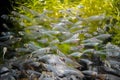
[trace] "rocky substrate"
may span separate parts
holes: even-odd
[[[94,55],[94,60],[88,59],[78,59],[77,61],[73,60],[70,58],[59,52],[58,51],[58,55],[52,54],[49,53],[44,55],[40,53],[29,55],[27,55],[23,57],[16,59],[12,59],[8,61],[4,64],[0,66],[0,80],[120,80],[120,63],[118,58],[118,60],[114,59],[116,60],[111,59],[106,61],[106,63],[102,61],[101,61],[99,57]]]

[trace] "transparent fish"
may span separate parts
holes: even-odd
[[[7,46],[8,47],[10,45],[3,43],[5,42],[0,42],[0,46]]]
[[[49,13],[50,14],[54,12],[49,10],[44,9],[43,14],[48,14]]]
[[[82,29],[83,26],[81,25],[77,25],[79,26],[74,26],[70,28],[71,31],[74,30]]]
[[[32,22],[32,19],[27,16],[26,16],[14,11],[11,12],[11,13],[16,16],[28,21]]]
[[[83,21],[78,21],[73,25],[78,26],[83,24]],[[81,29],[83,26],[80,26]]]
[[[38,30],[33,31],[35,30],[31,30],[31,35],[32,35],[37,38],[43,36],[47,36],[52,38],[56,37],[52,35],[55,34],[59,34],[59,31],[47,31],[43,29],[40,29]],[[29,34],[28,33],[28,35],[29,35]]]
[[[47,34],[56,35],[60,33],[59,31],[54,31],[50,30],[52,31],[44,31],[43,34]]]
[[[76,76],[72,75],[71,76],[70,75],[68,79],[65,80],[69,80],[72,79],[72,80],[78,80],[76,77]],[[80,80],[80,79],[79,80]]]
[[[38,67],[42,64],[39,62],[35,62],[36,58],[32,59],[35,61],[28,64],[31,66]]]
[[[70,16],[74,15],[72,13],[73,9],[71,8],[70,8],[66,10],[59,10],[59,13],[63,14],[65,18],[68,14]]]
[[[36,41],[39,41],[37,42],[43,43],[47,43],[48,42],[48,38],[44,38]]]
[[[108,62],[111,68],[116,69],[114,70],[119,70],[120,71],[119,65],[120,67],[120,62],[118,61],[113,60],[109,60]]]
[[[67,19],[63,19],[62,18],[61,23],[63,23],[67,25],[72,25],[73,23]]]
[[[14,33],[12,32],[2,32],[1,35],[3,36],[14,35]]]
[[[57,48],[57,54],[61,57],[66,57],[64,53],[63,53],[59,50]]]
[[[106,43],[105,49],[108,56],[113,56],[116,57],[114,56],[119,57],[120,55],[120,47],[117,46],[110,43],[108,43],[107,45]]]
[[[45,55],[41,57],[40,55],[39,57],[39,61],[42,61],[51,65],[56,65],[60,64],[61,65],[65,65],[65,64],[61,59],[59,56],[51,54],[47,54],[49,55]]]
[[[96,39],[105,40],[111,37],[111,35],[109,34],[103,34],[99,35],[95,37]]]
[[[56,39],[52,41],[51,40],[50,44],[55,44],[60,43],[58,39]]]
[[[56,55],[50,54],[42,56],[38,56],[40,61],[44,61],[46,63],[53,65],[69,65],[73,67],[77,67],[80,66],[78,63],[66,57],[65,55],[65,58],[63,54],[61,57]]]
[[[66,66],[58,65],[56,68],[55,66],[56,72],[59,76],[65,76],[63,75],[67,76],[74,75],[74,76],[78,76],[83,78],[83,74],[79,71],[77,70]]]
[[[47,16],[43,14],[41,14],[41,15],[34,18],[33,20],[34,24],[42,24],[44,22],[50,21],[52,19]]]
[[[22,38],[11,38],[13,39],[9,39],[3,42],[5,44],[9,45],[13,44],[22,40]]]
[[[94,53],[95,50],[93,49],[87,49],[83,51],[83,54],[88,53]]]
[[[29,42],[28,44],[24,44],[25,47],[33,51],[36,50],[37,50],[42,47],[35,45],[35,43],[33,42]]]
[[[35,26],[30,26],[23,29],[25,30],[38,30],[42,28],[42,26],[40,25],[33,25]]]
[[[73,33],[77,34],[76,33],[82,34],[83,33],[87,33],[89,29],[90,28],[86,28],[84,29],[78,30]]]
[[[65,29],[66,24],[64,23],[56,23],[58,24],[52,23],[51,26],[53,30],[66,31],[66,27]]]
[[[91,34],[87,33],[86,33],[83,35],[87,38],[91,38],[93,36]]]
[[[39,30],[30,30],[30,33],[26,33],[25,35],[31,39],[35,39],[40,38],[43,36],[43,37],[47,36],[45,37],[49,37],[53,38],[54,36],[53,35],[48,33],[46,30],[42,29],[37,29]]]
[[[0,37],[0,41],[4,41],[10,39],[14,38],[13,37],[13,35],[7,35]]]
[[[62,42],[62,44],[65,43],[76,43],[81,39],[68,39],[70,40],[66,40]]]
[[[30,70],[25,71],[29,74],[33,74],[40,75],[42,74],[36,71]]]
[[[97,28],[97,32],[100,34],[104,34],[105,33],[103,29],[99,28]]]
[[[81,45],[77,46],[72,46],[70,50],[75,51],[79,51],[85,47]]]
[[[9,74],[9,69],[7,67],[4,67],[0,68],[0,74],[3,74],[8,72]]]
[[[98,39],[95,38],[91,38],[89,39],[81,41],[84,43],[92,43],[93,42],[98,43],[102,43],[102,41]]]
[[[65,31],[61,32],[62,37],[68,38],[72,36],[73,34],[69,32]]]
[[[93,43],[88,43],[82,44],[85,48],[89,48],[94,47],[99,45],[99,43],[97,43],[91,42]]]
[[[14,76],[12,74],[8,73],[9,74],[2,75],[2,77],[0,79],[3,80],[16,80]]]
[[[22,36],[26,34],[22,31],[19,31],[18,34]]]
[[[80,59],[80,62],[84,63],[89,66],[92,64],[93,64],[93,62],[87,59]],[[84,66],[83,65],[83,67],[84,67]]]
[[[83,74],[90,76],[97,76],[98,73],[94,71],[93,71],[85,70],[87,71],[82,71]]]
[[[76,34],[75,34],[70,38],[62,42],[62,44],[65,43],[75,43],[79,41],[80,40],[79,37],[79,33],[78,33]]]
[[[33,55],[35,56],[44,55],[46,53],[50,53],[51,48],[49,47],[45,47],[47,48],[41,48],[37,50],[32,52]]]
[[[79,37],[79,33],[76,34],[71,37],[71,39],[75,39]]]
[[[10,39],[12,39],[14,37],[14,33],[10,32],[2,32],[0,37],[0,41],[4,41]]]
[[[48,78],[47,77],[42,79],[42,80],[54,80],[54,78]],[[40,80],[41,80],[41,79]]]
[[[76,67],[80,67],[81,65],[75,61],[67,57],[65,57],[61,60],[64,60],[65,63],[70,66],[76,68]]]
[[[19,52],[32,52],[32,50],[25,48],[16,48],[16,51]]]
[[[113,76],[118,76],[119,77],[120,76],[120,72],[117,70],[115,70],[111,68],[104,66],[100,66],[100,68],[99,69],[107,73],[108,74],[115,75]],[[119,79],[118,78],[118,80],[119,80]]]
[[[35,16],[37,16],[41,14],[39,13],[38,12],[28,8],[24,6],[22,6],[23,10],[28,12],[34,15]]]
[[[80,9],[83,8],[85,7],[82,5],[79,5],[76,7]]]
[[[93,35],[96,36],[98,35],[98,32],[93,32]]]
[[[75,57],[82,57],[80,56],[84,53],[77,52],[73,52],[75,53],[70,54],[70,56]]]
[[[9,16],[7,15],[1,15],[0,17],[5,20],[9,20]]]
[[[42,35],[40,33],[36,32],[31,32],[33,33],[25,33],[25,36],[29,39],[33,40],[34,39],[40,38]]]
[[[48,65],[47,64],[45,65],[48,70],[53,72],[57,75],[62,77],[62,76],[66,75],[64,76],[76,75],[82,77],[83,77],[83,74],[79,71],[75,69],[67,67],[68,66],[62,65],[56,65],[54,66]]]
[[[105,15],[103,14],[101,15],[91,16],[85,19],[88,21],[97,21],[105,19]]]
[[[10,29],[7,24],[3,23],[3,27],[8,30],[10,30]]]
[[[81,72],[74,69],[66,69],[64,73],[64,75],[76,75],[82,77],[83,77],[83,74]]]

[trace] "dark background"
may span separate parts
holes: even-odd
[[[0,33],[3,32],[8,31],[8,29],[7,29],[2,25],[4,24],[8,25],[9,28],[11,24],[10,22],[6,20],[1,17],[2,15],[6,15],[10,14],[10,13],[12,10],[12,6],[10,1],[8,0],[0,0]]]

